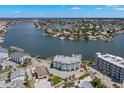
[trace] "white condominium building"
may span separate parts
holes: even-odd
[[[109,76],[113,79],[115,79],[120,82],[123,82],[124,78],[124,59],[118,56],[110,55],[112,54],[107,54],[101,55],[101,53],[96,53],[96,61],[95,65],[97,69],[105,74],[107,74]]]
[[[81,58],[82,58],[81,55],[74,55],[73,53],[72,57],[68,56],[60,55],[56,55],[53,60],[53,68],[54,68],[65,71],[69,71],[76,70],[80,68]]]

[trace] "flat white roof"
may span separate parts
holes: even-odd
[[[74,63],[81,62],[81,55],[72,55],[72,58],[71,56],[57,55],[56,55],[53,60],[53,62],[68,63],[66,64]]]
[[[120,67],[123,67],[124,69],[124,58],[117,56],[113,55],[106,53],[108,54],[101,55],[100,53],[96,56],[104,60],[106,60],[106,61],[116,65]]]

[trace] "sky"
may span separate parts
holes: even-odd
[[[5,17],[10,18],[19,18],[28,17],[32,17],[49,18],[47,17],[52,18],[57,17],[62,18],[60,17],[66,18],[64,17],[68,18],[70,17],[73,18],[71,17],[78,18],[92,18],[96,17],[105,18],[124,18],[124,5],[117,5],[119,6],[115,5],[0,5],[0,18],[2,17],[7,18]]]

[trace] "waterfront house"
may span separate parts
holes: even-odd
[[[47,78],[48,74],[45,67],[43,66],[36,66],[31,70],[33,70],[32,73],[33,71],[33,76],[37,79]]]
[[[13,61],[19,64],[24,64],[25,60],[27,59],[31,59],[31,56],[29,54],[22,52],[15,52],[10,55],[12,61]]]

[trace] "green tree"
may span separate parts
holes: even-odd
[[[22,83],[26,86],[24,87],[30,88],[30,82],[28,78],[28,76],[26,76],[24,80],[24,83]]]
[[[92,82],[91,80],[91,82],[94,87],[101,88],[105,88],[107,87],[103,84],[102,83],[100,79],[96,77]]]

